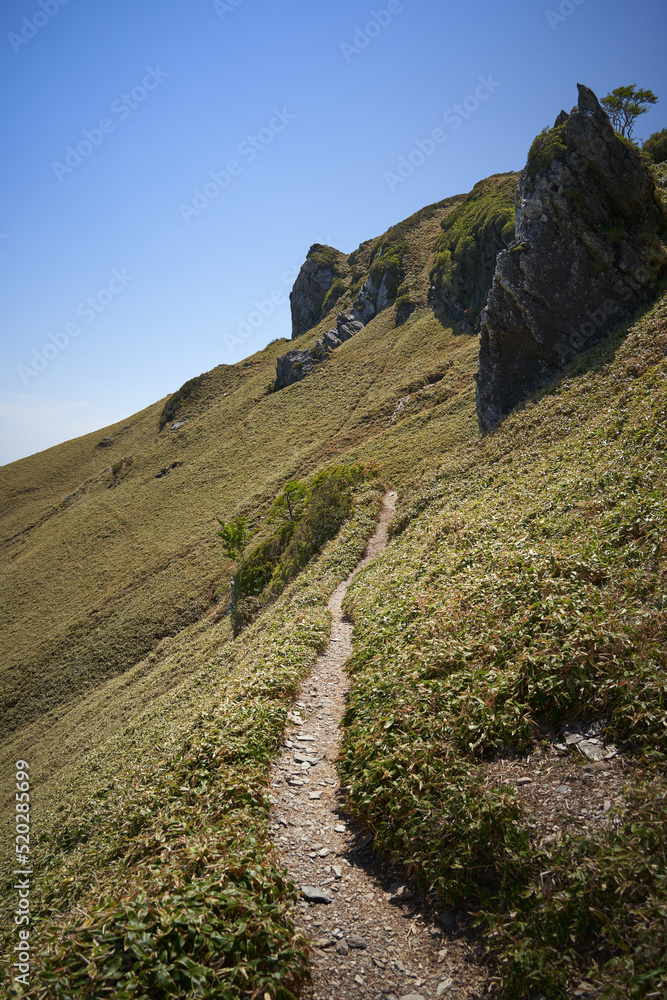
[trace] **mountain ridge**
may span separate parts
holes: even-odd
[[[275,367],[287,341],[272,343],[237,365],[216,367],[129,419],[0,469],[0,522],[4,533],[2,676],[3,762],[9,770],[30,746],[40,879],[32,899],[43,951],[31,998],[116,995],[122,983],[129,997],[269,993],[291,1000],[307,977],[306,943],[293,932],[296,892],[276,865],[269,826],[269,766],[285,739],[287,712],[331,630],[326,601],[363,555],[386,485],[401,497],[390,543],[375,565],[357,576],[345,603],[356,629],[341,769],[354,813],[432,907],[451,906],[443,926],[484,942],[501,997],[567,996],[583,977],[619,1000],[640,996],[647,977],[667,987],[660,961],[665,919],[659,832],[664,829],[665,505],[664,431],[667,325],[664,289],[529,397],[487,436],[478,436],[474,378],[480,352],[474,328],[490,281],[487,264],[496,240],[509,237],[508,193],[516,174],[479,181],[472,193],[430,205],[347,256],[340,292],[326,304],[318,283],[298,315],[317,320],[289,343],[309,351],[342,309],[357,309],[365,324],[304,379],[274,392]],[[229,614],[231,561],[221,553],[217,518],[247,517],[253,545],[269,537],[268,511],[285,484],[341,463],[364,465],[370,477],[354,490],[351,513],[338,534],[254,621],[235,636]],[[576,748],[559,750],[548,733],[593,714],[611,754],[609,769],[628,778],[591,833],[584,809],[573,823],[559,812],[548,842],[520,785],[498,786],[499,767],[521,767],[538,792],[548,766],[566,782],[581,778]],[[3,912],[11,928],[11,867],[3,866]],[[560,894],[575,930],[564,940],[555,902]],[[10,835],[12,791],[2,795],[3,829]],[[137,921],[158,949],[132,944]],[[578,875],[587,868],[598,873],[588,898]],[[618,924],[630,942],[632,968],[613,930]],[[172,919],[182,921],[180,938],[169,936]],[[205,915],[217,938],[199,933]],[[402,319],[403,299],[415,307]]]

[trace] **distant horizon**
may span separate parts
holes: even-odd
[[[3,299],[5,305],[0,410],[3,430],[2,465],[116,423],[176,391],[187,380],[220,364],[237,364],[280,336],[290,338],[289,291],[311,245],[325,243],[347,253],[428,205],[467,191],[488,175],[522,170],[534,135],[577,102],[576,83],[586,83],[599,97],[628,82],[653,90],[661,101],[636,123],[640,140],[666,126],[667,72],[661,50],[667,16],[658,0],[638,0],[629,23],[621,0],[535,4],[520,0],[510,14],[490,2],[388,0],[372,6],[353,0],[316,8],[287,3],[278,10],[266,0],[203,1],[185,12],[175,2],[89,7],[66,0],[9,1],[2,15],[5,41],[1,72],[15,100],[3,113],[12,156],[3,162],[3,186],[11,195],[0,218],[0,250],[5,256]]]

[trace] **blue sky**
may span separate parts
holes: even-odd
[[[654,90],[663,100],[638,123],[640,138],[667,125],[666,9],[663,0],[506,0],[329,0],[272,2],[263,0],[5,0],[0,20],[0,69],[4,94],[0,259],[2,315],[0,414],[2,464],[128,416],[178,388],[187,379],[220,363],[235,363],[277,337],[290,335],[289,289],[311,243],[329,243],[347,252],[427,204],[466,190],[488,174],[522,167],[533,135],[576,102],[576,82],[584,82],[600,95],[627,82]],[[447,136],[411,175],[396,181],[398,164],[440,127]]]

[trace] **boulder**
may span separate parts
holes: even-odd
[[[662,240],[667,224],[652,175],[642,161],[638,149],[616,134],[593,92],[579,84],[579,102],[570,115],[562,111],[552,129],[537,136],[520,177],[516,207],[516,238],[498,255],[493,282],[481,320],[481,338],[477,385],[477,413],[481,431],[487,431],[534,391],[554,379],[577,354],[593,345],[648,298],[667,263],[667,255]]]
[[[337,331],[333,330],[328,330],[318,340],[316,343],[316,348],[329,351],[340,345],[342,341],[339,337]]]
[[[364,324],[361,320],[357,318],[351,313],[340,312],[337,317],[337,335],[340,343],[348,340],[357,333],[364,328]]]
[[[314,369],[324,358],[317,358],[313,350],[294,350],[276,359],[276,375],[274,390],[279,391],[301,380],[311,373]]]

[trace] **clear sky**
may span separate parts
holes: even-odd
[[[290,336],[289,289],[311,243],[328,243],[347,252],[425,205],[463,191],[490,173],[522,168],[533,136],[576,102],[576,82],[584,82],[600,96],[626,82],[654,90],[663,100],[640,120],[637,132],[643,138],[667,125],[667,6],[660,0],[360,0],[4,0],[0,17],[0,44],[5,150],[1,165],[0,268],[2,279],[1,464],[121,419],[176,390],[184,381],[219,364],[237,362],[279,336]],[[397,167],[420,143],[428,155],[411,176],[396,180]],[[431,153],[427,138],[440,127],[447,139]]]

